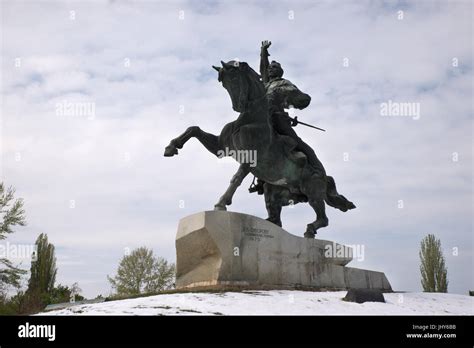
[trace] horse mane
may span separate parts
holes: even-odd
[[[259,92],[260,96],[265,95],[265,87],[261,79],[261,76],[249,65],[245,62],[241,62],[240,64],[245,64],[246,66],[247,75],[251,83],[252,83],[255,91],[255,89]]]
[[[222,68],[220,68],[213,66],[214,69],[218,71],[218,81],[222,82],[224,78],[224,74],[228,71],[232,71],[237,72],[247,81],[247,85],[242,85],[240,86],[241,92],[239,99],[240,105],[258,100],[266,96],[266,91],[260,75],[245,62],[231,60],[231,61],[225,63],[221,61]],[[239,81],[242,84],[242,80]]]

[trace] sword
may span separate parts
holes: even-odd
[[[299,121],[296,116],[293,118],[290,117],[290,118],[292,121],[292,126],[296,126],[297,124],[301,124],[308,127],[316,129],[321,131],[325,131],[325,129],[320,128],[303,122]]]

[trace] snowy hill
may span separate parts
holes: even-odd
[[[462,295],[434,293],[390,293],[384,294],[386,303],[367,302],[362,304],[353,303],[342,301],[347,291],[329,292],[283,291],[256,291],[213,293],[193,293],[167,294],[93,304],[78,305],[73,307],[39,314],[40,315],[474,315],[474,297]]]

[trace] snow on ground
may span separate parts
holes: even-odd
[[[211,293],[194,293],[166,294],[140,298],[80,305],[65,309],[42,313],[38,315],[474,315],[474,297],[452,294],[430,293],[388,293],[384,295],[386,303],[367,302],[360,304],[343,301],[346,291],[331,292],[275,291],[258,291]]]

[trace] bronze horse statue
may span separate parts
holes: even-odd
[[[177,154],[187,141],[193,137],[197,138],[207,150],[216,156],[221,157],[223,153],[243,153],[251,151],[258,155],[254,167],[249,163],[245,156],[234,156],[240,163],[240,167],[232,179],[230,185],[224,194],[215,205],[215,210],[226,210],[226,205],[231,205],[233,195],[249,172],[264,182],[264,195],[269,221],[281,226],[281,210],[283,206],[307,201],[316,213],[316,220],[308,224],[304,236],[313,239],[319,228],[328,226],[328,219],[325,212],[325,203],[344,212],[356,206],[337,192],[334,179],[327,175],[322,164],[317,167],[309,165],[305,155],[295,149],[296,145],[295,140],[290,137],[276,133],[272,127],[265,90],[260,76],[245,62],[231,61],[227,63],[221,62],[222,67],[212,67],[218,71],[218,79],[230,95],[233,110],[240,113],[236,120],[225,125],[219,136],[205,132],[196,126],[189,127],[184,133],[172,140],[165,150],[164,155],[169,157]],[[297,99],[301,92],[295,88],[294,94],[289,96],[288,104],[293,105],[291,99]]]

